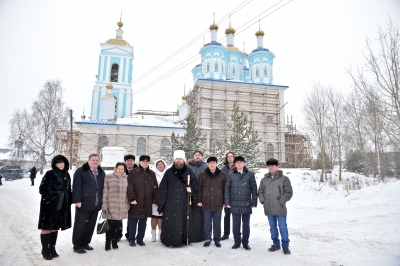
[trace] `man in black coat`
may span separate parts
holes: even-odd
[[[197,203],[197,181],[192,170],[185,165],[185,152],[181,150],[174,151],[174,159],[172,167],[166,171],[158,189],[156,197],[156,203],[158,207],[158,212],[163,214],[162,230],[161,235],[161,242],[168,247],[181,247],[188,243],[202,241],[204,235],[197,233],[202,231],[203,222],[198,220],[193,219],[193,215],[191,211],[192,207]],[[189,205],[189,199],[191,199],[192,205]]]
[[[94,250],[89,244],[93,234],[96,223],[98,212],[102,209],[103,189],[104,185],[105,173],[100,166],[100,157],[96,154],[91,154],[87,163],[86,163],[81,167],[76,170],[73,180],[73,202],[76,206],[75,219],[72,238],[72,242],[74,246],[74,252],[81,254],[86,253],[86,250]]]
[[[250,216],[252,213],[252,208],[257,207],[257,185],[255,179],[254,173],[248,170],[245,166],[245,160],[242,156],[235,157],[235,167],[234,171],[229,172],[225,188],[225,206],[231,209],[233,225],[234,244],[231,249],[239,249],[241,242],[246,250],[251,250],[249,245],[250,225]],[[241,222],[243,222],[243,236],[240,231]]]
[[[31,186],[34,186],[34,180],[36,177],[37,171],[34,165],[30,171]]]

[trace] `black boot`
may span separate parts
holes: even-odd
[[[118,249],[118,243],[117,245],[118,240],[117,239],[113,239],[112,242],[112,248],[114,249]]]
[[[106,232],[105,248],[106,252],[107,251],[111,250],[111,246],[110,248],[111,242],[112,234],[111,230],[110,230]]]
[[[51,254],[53,258],[59,257],[59,255],[57,253],[55,248],[57,240],[58,235],[58,231],[54,232],[53,232],[49,235],[51,235],[51,239],[50,248]]]
[[[40,235],[41,237],[42,250],[41,254],[42,254],[44,259],[48,260],[52,260],[53,258],[51,254],[50,244],[51,242],[51,234],[42,234]]]

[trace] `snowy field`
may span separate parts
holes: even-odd
[[[150,221],[148,221],[145,239],[146,247],[130,247],[125,238],[119,242],[119,249],[106,252],[104,248],[105,235],[95,235],[91,244],[95,249],[82,255],[74,253],[72,247],[72,229],[60,231],[56,248],[61,258],[56,258],[51,261],[46,261],[42,258],[39,231],[37,227],[40,197],[37,189],[42,176],[37,176],[35,187],[30,187],[30,179],[11,181],[4,181],[0,189],[0,265],[124,265],[301,265],[400,265],[400,181],[367,187],[361,190],[351,191],[349,195],[341,188],[337,189],[327,186],[320,187],[318,183],[311,182],[311,177],[315,172],[297,169],[282,169],[290,177],[294,191],[294,196],[288,203],[288,221],[291,255],[284,255],[281,250],[273,253],[267,251],[271,243],[268,224],[261,205],[254,209],[251,217],[250,252],[243,249],[232,250],[233,240],[232,233],[230,239],[221,242],[223,248],[217,248],[213,245],[205,249],[202,243],[195,243],[186,248],[167,248],[159,242],[150,242]],[[263,168],[257,179],[258,184],[266,170]],[[352,173],[344,173],[345,177],[351,177]],[[124,221],[124,232],[126,227],[126,221]]]

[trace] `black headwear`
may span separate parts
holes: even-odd
[[[279,164],[278,160],[276,159],[270,158],[272,159],[268,159],[266,162],[266,164],[267,166],[274,165],[278,166]]]
[[[234,160],[235,164],[238,160],[239,161],[245,162],[245,160],[243,156],[236,156]]]
[[[150,162],[150,157],[147,155],[141,155],[139,159],[139,161],[141,161],[148,160],[146,161]]]
[[[208,163],[212,161],[218,162],[217,158],[215,157],[210,157],[207,159],[207,163]]]
[[[124,161],[127,161],[129,159],[135,160],[135,156],[131,154],[128,154],[124,156]]]

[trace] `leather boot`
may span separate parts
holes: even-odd
[[[51,240],[51,234],[42,234],[40,235],[41,237],[42,250],[41,254],[42,254],[44,259],[48,260],[52,260],[53,258],[51,254],[50,246]]]
[[[156,230],[155,229],[151,231],[152,236],[151,241],[152,242],[156,242]]]
[[[59,255],[57,253],[55,248],[57,240],[58,235],[58,231],[54,232],[53,232],[49,235],[51,235],[51,239],[50,248],[52,257],[55,258],[59,257]]]
[[[112,232],[110,229],[109,231],[107,231],[105,235],[106,235],[105,246],[105,250],[107,251],[111,250],[111,246]]]

